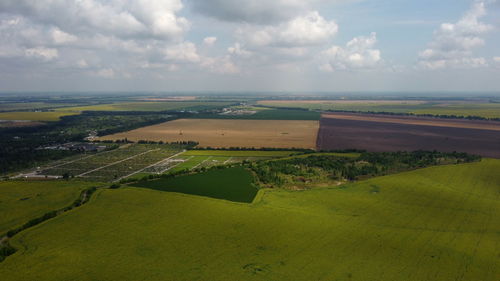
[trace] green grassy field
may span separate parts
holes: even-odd
[[[410,113],[417,114],[445,115],[468,116],[477,116],[487,118],[500,118],[500,103],[453,103],[447,104],[430,102],[419,104],[400,104],[368,103],[340,103],[336,104],[330,103],[315,104],[305,103],[299,103],[295,102],[291,103],[284,101],[281,103],[273,103],[267,104],[263,102],[264,105],[269,105],[277,107],[298,108],[313,110],[320,110],[324,111],[328,110],[347,111],[374,112]]]
[[[281,158],[276,160],[279,160],[284,159],[282,160],[297,158],[304,158],[312,156],[332,156],[348,158],[357,158],[362,155],[360,154],[362,153],[343,153],[325,152],[322,152],[318,153],[314,153],[298,155],[287,157]]]
[[[191,150],[186,152],[175,158],[185,160],[185,162],[177,164],[167,171],[167,173],[172,173],[185,170],[190,170],[194,168],[208,167],[233,163],[237,163],[245,161],[255,161],[276,158],[288,156],[298,152],[292,151],[237,151],[215,150]],[[137,176],[133,177],[137,179]]]
[[[421,109],[413,110],[412,113],[419,114],[449,115],[464,116],[479,116],[487,118],[500,118],[500,103],[483,103],[481,104],[452,104],[444,106],[436,105],[425,109]]]
[[[232,150],[234,151],[226,150],[191,150],[181,154],[184,156],[218,156],[241,157],[281,157],[288,156],[298,152],[290,151],[246,151]]]
[[[55,112],[4,112],[0,113],[0,120],[20,120],[43,121],[57,121],[64,116],[75,115],[79,114],[75,112],[57,111]]]
[[[248,108],[248,110],[254,110],[257,112],[255,114],[243,115],[231,115],[209,114],[202,114],[194,116],[194,118],[221,119],[236,119],[259,120],[318,120],[321,118],[321,114],[319,112],[303,110],[283,109],[274,109],[258,107],[253,108]]]
[[[356,281],[376,280],[407,281],[437,280],[442,281],[497,281],[500,274],[500,225],[498,221],[500,214],[500,160],[484,160],[478,163],[433,167],[369,180],[337,187],[321,188],[304,191],[261,190],[254,204],[244,204],[202,197],[138,188],[99,191],[90,203],[19,234],[10,243],[20,250],[0,264],[1,280],[276,280],[333,280]]]
[[[200,166],[201,167],[206,167],[206,168],[214,166],[218,166],[223,165],[229,163],[232,159],[232,157],[224,156],[211,156],[210,158],[203,162]]]
[[[37,182],[13,181],[0,182],[0,235],[6,233],[7,231],[20,226],[29,221],[50,211],[65,207],[69,205],[77,199],[83,189],[91,187],[91,183],[77,182],[73,181],[69,182],[65,181],[41,181]]]
[[[172,173],[185,170],[190,170],[199,166],[210,158],[210,156],[183,156],[183,155],[178,158],[186,160],[167,171],[169,172],[167,173]]]
[[[76,106],[79,104],[62,103],[40,102],[20,102],[16,103],[0,103],[0,111],[24,111],[28,110],[47,109],[59,108],[63,107]]]
[[[244,202],[248,203],[252,202],[256,195],[258,190],[252,183],[252,176],[246,169],[239,167],[234,168],[218,169],[198,174],[182,176],[168,179],[162,179],[146,182],[140,182],[133,185],[136,187],[146,188],[163,191],[174,192],[197,195],[227,200],[237,202]]]
[[[179,110],[199,110],[212,109],[225,106],[231,104],[228,102],[216,102],[182,101],[176,102],[130,102],[107,104],[87,106],[73,107],[65,108],[60,110],[69,111],[73,111],[77,112],[86,111],[156,111]]]
[[[321,103],[312,103],[289,102],[285,101],[277,103],[275,102],[271,103],[267,103],[263,100],[262,104],[267,106],[293,108],[299,108],[311,110],[319,110],[324,111],[329,110],[352,111],[373,111],[403,113],[408,113],[413,110],[429,108],[429,104],[423,103],[424,104],[412,103],[407,104],[401,103],[394,103],[390,102],[384,103],[383,101],[369,102],[363,102],[353,101],[353,103],[348,103],[344,101],[341,103],[334,103],[334,101],[328,101]]]

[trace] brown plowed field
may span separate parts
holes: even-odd
[[[161,124],[145,127],[130,131],[102,137],[99,139],[106,140],[126,139],[134,141],[143,140],[172,142],[179,141],[198,141],[201,147],[227,148],[232,147],[260,148],[264,147],[275,148],[307,148],[314,149],[316,145],[317,136],[319,125],[319,121],[299,121],[277,120],[235,120],[213,119],[181,119],[173,121],[167,122]]]
[[[325,150],[340,149],[364,149],[370,151],[402,151],[425,150],[436,150],[446,152],[458,151],[481,155],[487,157],[500,158],[500,122],[484,121],[454,120],[431,118],[408,117],[362,114],[337,113],[335,114],[325,114],[321,120],[317,143],[317,148]]]
[[[327,113],[322,115],[322,118],[327,118],[351,120],[365,121],[389,123],[431,126],[463,128],[493,130],[500,131],[500,122],[496,121],[471,120],[449,119],[427,117],[405,116],[386,115],[374,114],[341,113]]]

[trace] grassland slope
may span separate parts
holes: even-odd
[[[67,206],[77,199],[82,190],[91,186],[90,183],[70,181],[72,182],[62,181],[38,181],[33,182],[17,181],[8,181],[4,182],[0,182],[0,235],[6,233],[7,231],[20,226],[25,223],[50,211],[56,210]]]
[[[3,280],[252,280],[382,280],[419,281],[423,280],[458,281],[474,280],[497,281],[500,274],[499,252],[500,228],[497,219],[500,215],[500,160],[485,160],[476,163],[433,167],[369,180],[338,187],[324,188],[298,192],[279,190],[266,190],[255,204],[243,204],[186,195],[133,188],[100,191],[89,204],[20,234],[13,239],[13,244],[21,250],[5,260],[0,267],[0,274]]]

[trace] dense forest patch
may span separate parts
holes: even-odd
[[[400,172],[412,169],[442,164],[453,164],[470,162],[479,160],[481,157],[460,153],[446,153],[422,151],[417,151],[413,152],[397,152],[375,153],[366,152],[362,153],[357,157],[351,157],[356,155],[347,154],[345,158],[340,154],[317,154],[267,161],[262,161],[249,164],[250,168],[257,177],[260,184],[266,187],[278,187],[309,188],[317,184],[329,183],[332,184],[339,184],[349,181]]]

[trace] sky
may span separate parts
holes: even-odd
[[[500,92],[500,0],[273,0],[0,0],[0,91],[153,91],[164,92],[187,91],[251,91],[320,92],[363,91],[420,92]]]

